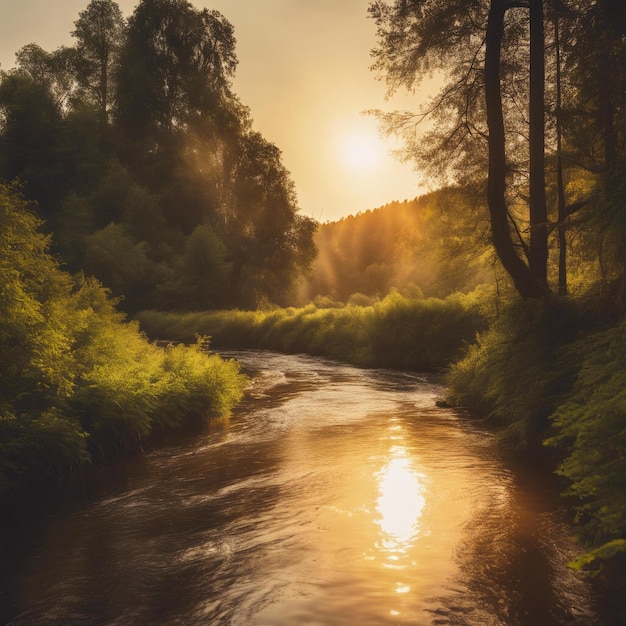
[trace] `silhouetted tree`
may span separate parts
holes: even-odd
[[[0,136],[0,169],[2,177],[6,180],[20,179],[24,183],[27,196],[39,202],[45,217],[49,217],[55,209],[66,191],[68,162],[61,108],[46,82],[38,81],[21,68],[4,74],[0,82],[1,131]]]
[[[215,114],[222,100],[230,98],[230,81],[237,63],[233,30],[229,22],[217,11],[197,10],[186,0],[141,0],[130,19],[127,40],[122,50],[118,77],[119,91],[116,115],[118,123],[127,133],[143,142],[143,149],[152,150],[158,149],[165,136],[175,130],[185,130],[196,118]]]
[[[224,231],[233,251],[233,270],[237,281],[241,281],[246,304],[255,306],[257,300],[264,296],[275,302],[283,301],[297,274],[308,270],[314,256],[312,237],[315,227],[313,220],[297,215],[298,208],[295,187],[289,173],[282,163],[280,150],[256,132],[249,132],[241,138],[233,174],[231,205],[224,215]]]
[[[502,263],[523,297],[544,295],[547,291],[547,219],[544,172],[544,132],[543,5],[541,0],[513,3],[502,0],[482,0],[443,2],[432,0],[398,0],[391,5],[381,2],[373,2],[369,9],[378,26],[379,47],[374,51],[374,68],[385,74],[392,90],[402,86],[411,88],[436,69],[450,78],[425,114],[433,113],[438,126],[430,136],[432,148],[417,150],[418,159],[423,163],[437,151],[433,165],[450,170],[445,163],[447,159],[461,174],[458,179],[485,169],[484,148],[488,148],[488,196],[494,246]],[[512,194],[522,181],[529,188],[528,241],[522,239],[522,229],[514,217],[511,207]],[[413,114],[401,114],[386,117],[391,127],[409,128],[417,121]],[[516,163],[510,160],[510,154],[527,154],[527,165],[519,157]],[[519,140],[528,133],[528,146],[524,149]],[[520,17],[520,9],[531,17]],[[409,150],[417,146],[409,141]]]
[[[111,0],[91,0],[86,9],[79,14],[79,18],[75,22],[75,29],[72,34],[77,40],[76,49],[77,53],[76,72],[78,83],[88,96],[98,107],[102,122],[107,122],[109,109],[114,103],[115,84],[113,77],[120,49],[125,37],[125,21],[118,5]]]

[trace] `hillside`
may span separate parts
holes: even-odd
[[[313,267],[312,276],[301,285],[298,303],[303,304],[322,296],[345,303],[358,293],[372,298],[385,296],[393,287],[408,295],[422,294],[427,297],[443,297],[456,291],[468,292],[483,283],[494,283],[495,276],[488,246],[486,209],[482,203],[473,201],[468,191],[449,187],[414,199],[390,203],[382,207],[321,225],[315,235],[314,240],[319,252]]]

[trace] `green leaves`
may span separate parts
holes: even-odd
[[[567,494],[575,496],[586,536],[593,547],[626,535],[626,368],[626,319],[619,324],[606,330],[591,334],[574,343],[566,352],[569,358],[580,364],[579,373],[566,402],[551,416],[557,433],[545,443],[567,448],[569,454],[558,470],[571,481]]]
[[[241,396],[245,382],[236,365],[208,355],[201,344],[163,350],[148,342],[135,322],[127,323],[106,290],[94,279],[65,274],[47,251],[48,239],[38,232],[40,222],[31,212],[15,188],[0,184],[0,365],[0,498],[28,487],[41,487],[89,461],[92,454],[107,455],[139,449],[143,439],[154,431],[175,428],[229,411]]]
[[[566,494],[577,511],[577,521],[586,547],[592,551],[573,564],[578,567],[586,566],[624,551],[624,538],[626,534],[626,359],[626,318],[602,330],[589,330],[589,318],[578,304],[560,298],[541,302],[519,302],[509,306],[468,351],[466,357],[452,366],[448,379],[455,402],[492,418],[500,427],[500,433],[519,448],[535,450],[540,443],[551,448],[561,461],[557,472],[568,480]]]

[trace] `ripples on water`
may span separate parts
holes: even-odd
[[[123,467],[122,480],[51,516],[29,538],[30,545],[16,550],[20,562],[12,565],[5,605],[10,624],[94,624],[325,625],[448,624],[541,626],[596,623],[587,586],[565,566],[576,552],[551,494],[536,483],[522,485],[503,465],[491,437],[468,424],[453,411],[434,407],[442,389],[429,379],[406,373],[360,370],[308,357],[245,352],[236,354],[254,375],[247,397],[229,421],[213,426],[207,435],[156,451]]]

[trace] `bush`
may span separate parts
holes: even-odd
[[[543,300],[514,301],[495,319],[487,331],[479,335],[475,344],[469,347],[466,356],[451,366],[447,378],[452,401],[490,419],[503,428],[501,436],[516,447],[536,449],[549,424],[548,417],[554,411],[574,374],[568,363],[560,359],[559,348],[572,339],[582,324],[577,307],[565,299],[555,298]]]
[[[546,443],[565,451],[566,456],[558,471],[570,481],[566,494],[575,497],[579,514],[579,521],[587,543],[595,549],[595,558],[601,558],[607,554],[606,546],[612,546],[611,555],[618,551],[626,552],[624,540],[626,532],[626,318],[616,326],[584,336],[565,349],[564,357],[579,365],[577,377],[566,398],[551,417],[556,433]]]
[[[96,280],[64,273],[47,251],[48,239],[37,231],[41,225],[14,187],[0,184],[0,398],[0,498],[34,486],[44,486],[91,461],[94,451],[99,457],[141,449],[142,440],[156,431],[180,427],[229,410],[241,397],[246,382],[235,364],[207,354],[205,343],[161,349],[148,342],[136,322],[127,323],[104,288]]]

